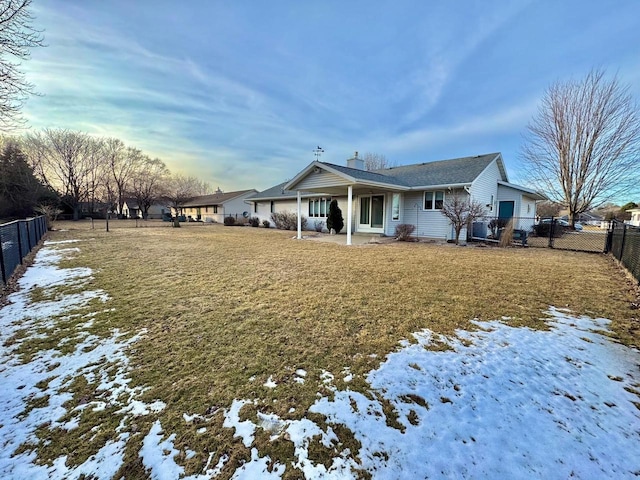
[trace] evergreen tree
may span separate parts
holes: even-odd
[[[37,180],[31,167],[28,163],[25,156],[15,141],[8,141],[0,153],[0,217],[8,218],[13,217],[24,217],[34,214],[34,208],[38,203],[54,199],[52,193]]]
[[[330,232],[332,228],[336,234],[342,230],[344,226],[344,222],[341,209],[338,206],[337,200],[333,199],[331,202],[329,208],[329,214],[327,218],[327,227]]]

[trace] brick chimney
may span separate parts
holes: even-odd
[[[358,157],[358,153],[357,151],[354,153],[354,157],[347,160],[347,167],[356,169],[360,170],[364,170],[364,160]]]

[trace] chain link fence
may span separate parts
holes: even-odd
[[[484,217],[475,221],[472,226],[472,240],[500,243],[506,241],[515,245],[601,253],[606,251],[607,245],[608,224],[603,225],[583,225],[577,222],[573,227],[565,219],[554,217],[543,218],[535,217],[518,217],[506,218]]]
[[[615,258],[619,260],[626,269],[640,282],[640,227],[629,225],[619,221],[614,220],[611,225],[608,250]]]
[[[19,220],[0,225],[0,286],[4,287],[15,270],[22,262],[23,260],[38,243],[47,231],[47,223],[45,215],[25,220]]]

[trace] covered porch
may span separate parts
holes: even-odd
[[[302,239],[302,229],[301,220],[303,212],[302,194],[316,193],[320,196],[335,198],[346,198],[346,214],[342,208],[346,231],[346,245],[353,245],[353,233],[383,234],[387,232],[390,220],[399,221],[401,214],[401,193],[410,188],[396,184],[388,177],[379,173],[364,170],[362,160],[355,154],[354,158],[348,160],[348,166],[346,167],[314,161],[284,186],[286,190],[297,191],[297,237]]]
[[[319,197],[328,197],[338,200],[342,211],[345,224],[346,244],[350,245],[354,244],[353,236],[357,235],[368,236],[389,234],[389,225],[392,218],[399,224],[401,212],[400,206],[401,200],[401,194],[390,190],[356,184],[355,185],[315,188],[311,189],[307,187],[297,191],[296,211],[298,220],[297,231],[297,238],[302,239],[302,215],[307,215],[307,199],[302,197],[301,191],[304,190],[305,194],[317,193]]]

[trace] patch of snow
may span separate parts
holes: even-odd
[[[258,411],[257,415],[258,419],[258,426],[271,434],[270,440],[272,441],[279,437],[286,427],[286,423],[281,420],[277,415],[269,414],[264,414]]]
[[[277,387],[277,383],[272,379],[272,376],[269,376],[267,380],[263,385],[264,387],[269,388],[275,388]]]
[[[156,419],[149,432],[144,438],[142,447],[139,454],[145,467],[150,471],[150,477],[155,480],[172,479],[179,479],[184,473],[184,468],[176,464],[174,458],[179,452],[173,445],[175,434],[170,435],[169,437],[163,440],[163,432],[160,421]]]
[[[209,456],[209,461],[205,469],[205,473],[212,478],[217,477],[221,472],[225,465],[229,461],[229,456],[225,454],[222,455],[214,468],[210,470],[207,469],[210,462],[213,457],[213,453]]]
[[[320,377],[322,382],[325,384],[331,384],[334,379],[334,375],[327,371],[323,370]]]
[[[503,321],[475,322],[477,331],[458,331],[450,338],[424,330],[401,342],[399,350],[389,354],[377,369],[367,373],[368,392],[338,391],[331,373],[323,370],[320,379],[333,395],[319,398],[308,410],[327,419],[320,425],[307,418],[288,420],[260,411],[255,419],[240,421],[240,410],[252,400],[235,400],[224,412],[223,427],[235,429],[235,435],[251,453],[251,460],[237,468],[232,479],[281,478],[286,468],[252,448],[258,427],[294,445],[294,464],[308,479],[355,478],[362,469],[375,479],[396,478],[536,478],[616,479],[633,478],[640,470],[640,413],[638,396],[640,352],[620,345],[606,336],[609,320],[573,316],[568,310],[551,308],[546,319],[550,329],[543,331],[506,326]],[[159,414],[167,405],[160,399],[146,405],[138,400],[146,388],[131,386],[126,350],[146,332],[131,337],[115,329],[105,339],[81,330],[92,327],[93,315],[69,338],[61,340],[66,349],[40,350],[26,365],[16,351],[25,335],[13,336],[21,330],[29,338],[47,338],[46,331],[56,329],[56,316],[72,317],[91,300],[109,301],[107,293],[90,289],[33,303],[28,292],[36,286],[54,293],[56,285],[88,286],[93,274],[89,269],[60,269],[56,264],[78,250],[43,247],[18,283],[21,290],[8,296],[12,303],[0,309],[0,420],[0,478],[66,479],[84,476],[107,480],[114,477],[122,464],[130,434],[124,430],[136,415]],[[38,441],[35,431],[43,425],[70,430],[82,426],[82,412],[86,407],[98,411],[116,406],[121,419],[113,437],[81,465],[67,465],[66,455],[53,460],[50,465],[39,465],[32,450],[13,455],[22,444]],[[144,439],[139,454],[152,479],[206,480],[220,475],[230,456],[222,454],[214,468],[210,468],[216,452],[208,452],[209,458],[201,474],[184,477],[184,468],[176,463],[175,433],[163,432],[160,420],[155,420]],[[69,410],[69,385],[79,375],[98,385],[99,396]],[[362,447],[355,453],[341,445],[334,431],[335,426],[347,427]],[[334,455],[329,463],[316,463],[310,452],[318,442]],[[46,404],[26,411],[27,402],[47,398]],[[447,344],[448,350],[429,350],[434,342]],[[306,379],[307,371],[295,370],[295,381]],[[348,367],[341,372],[345,383],[353,378]],[[187,424],[203,417],[184,413]],[[273,389],[277,384],[270,375],[264,386]],[[186,459],[194,458],[199,452],[185,450]],[[389,408],[393,410],[394,422],[387,422]],[[97,426],[90,431],[96,436],[104,432]]]
[[[68,239],[70,240],[65,240],[55,241],[45,240],[44,245],[48,246],[61,244],[76,243],[80,241],[81,240],[75,239]],[[62,231],[66,231],[64,230],[59,230]]]
[[[184,413],[183,414],[183,419],[184,419],[186,423],[191,423],[195,420],[201,421],[204,420],[204,417],[198,414],[188,415],[190,414]]]
[[[285,466],[275,463],[271,471],[268,470],[271,463],[270,456],[260,457],[259,458],[257,449],[253,448],[251,451],[251,460],[239,468],[231,478],[236,480],[275,479],[280,479],[285,470]]]
[[[206,427],[202,427],[197,430],[198,435],[199,434],[202,434],[206,432],[207,430],[207,428]]]
[[[256,427],[254,423],[249,420],[240,421],[239,416],[239,412],[244,405],[254,403],[247,400],[234,400],[229,410],[225,410],[225,417],[222,425],[227,428],[235,428],[235,437],[240,437],[245,447],[249,448],[253,442],[253,437]]]
[[[84,268],[60,269],[57,263],[79,251],[74,248],[58,249],[45,245],[36,255],[33,263],[18,281],[19,290],[8,297],[10,303],[0,309],[0,372],[0,435],[3,443],[0,452],[0,478],[77,478],[82,475],[100,478],[112,478],[121,466],[129,433],[122,432],[122,421],[116,432],[116,439],[108,441],[83,463],[75,466],[66,464],[67,457],[63,456],[53,460],[51,466],[37,465],[35,451],[28,450],[16,455],[16,450],[25,443],[37,443],[36,430],[43,425],[70,430],[78,428],[83,420],[79,414],[69,417],[69,413],[89,408],[99,411],[110,405],[122,406],[126,414],[130,415],[128,407],[144,389],[129,387],[127,349],[140,335],[127,339],[123,333],[113,329],[110,337],[102,338],[81,331],[71,338],[62,338],[57,347],[65,347],[64,353],[58,349],[40,350],[25,364],[16,352],[24,338],[48,338],[47,330],[56,331],[58,318],[63,320],[80,316],[74,312],[86,307],[89,301],[96,299],[106,303],[110,298],[104,291],[85,288],[92,277],[92,270]],[[99,381],[100,397],[69,410],[65,405],[73,399],[68,390],[74,379],[83,375],[89,383]],[[30,292],[35,286],[51,292],[50,299],[38,302],[32,301]],[[54,288],[62,285],[75,286],[81,292],[55,296]],[[46,398],[44,404],[26,411],[27,403],[39,398]],[[146,407],[151,411],[158,411],[160,402]],[[19,332],[24,333],[17,340],[10,338]]]
[[[386,362],[367,376],[372,392],[392,405],[399,415],[398,422],[405,428],[403,432],[387,425],[381,402],[356,392],[336,392],[333,401],[322,397],[309,411],[325,415],[330,423],[346,425],[363,445],[359,455],[364,469],[381,477],[459,478],[622,478],[640,470],[640,436],[637,428],[640,412],[633,403],[639,401],[637,396],[625,390],[638,382],[639,352],[622,346],[595,332],[607,324],[607,320],[571,317],[555,309],[549,311],[551,331],[509,327],[499,322],[476,322],[481,329],[474,332],[459,331],[455,337],[448,339],[449,351],[430,351],[418,342],[388,356]]]

